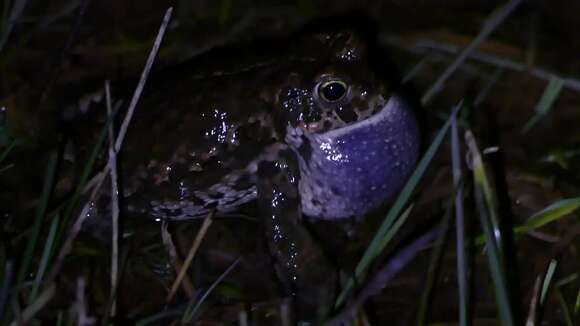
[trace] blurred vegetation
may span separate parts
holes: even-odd
[[[123,241],[119,255],[119,287],[111,290],[109,228],[102,229],[101,238],[81,233],[60,263],[58,258],[78,216],[81,191],[95,172],[96,154],[106,141],[106,129],[88,161],[70,163],[68,148],[55,121],[65,105],[103,85],[104,80],[123,80],[140,74],[166,9],[174,5],[174,14],[153,70],[159,70],[221,45],[289,33],[313,18],[360,10],[378,23],[380,40],[419,95],[426,92],[467,45],[479,34],[491,14],[505,2],[493,1],[411,1],[231,1],[176,1],[4,0],[0,15],[0,325],[19,324],[161,323],[180,322],[260,324],[276,324],[289,319],[287,299],[282,298],[261,236],[256,216],[214,221],[204,238],[177,298],[167,303],[165,299],[193,239],[201,227],[201,221],[173,223],[163,229],[155,221],[125,221],[122,226]],[[580,186],[580,85],[580,42],[573,31],[580,29],[579,2],[524,1],[458,68],[421,112],[426,154],[410,182],[390,209],[353,226],[355,235],[342,242],[345,227],[319,222],[311,226],[345,274],[343,293],[329,319],[354,309],[352,324],[408,324],[453,325],[460,323],[460,311],[467,315],[464,325],[523,324],[573,325],[580,319],[580,226],[578,214]],[[398,259],[419,232],[438,226],[445,231],[430,248],[424,249],[377,294],[364,298],[360,307],[353,304],[389,263]],[[464,243],[457,240],[456,212],[463,210]],[[454,144],[446,141],[449,129],[460,135]],[[467,293],[458,293],[457,280],[468,282]],[[457,118],[449,112],[463,99]],[[82,178],[74,179],[71,170],[85,171]],[[452,177],[454,169],[460,169],[461,182]],[[464,255],[464,267],[459,273],[458,257]],[[459,165],[450,161],[453,153],[462,159]]]

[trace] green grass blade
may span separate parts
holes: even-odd
[[[6,148],[0,154],[0,163],[2,163],[6,158],[13,148],[16,146],[17,142],[16,140],[12,140]]]
[[[389,230],[382,240],[380,244],[380,247],[385,248],[395,236],[398,233],[399,229],[403,226],[410,214],[415,204],[411,204],[401,215],[395,222]]]
[[[564,320],[565,320],[567,326],[573,326],[575,325],[573,319],[570,309],[559,287],[556,287],[555,290],[559,302],[562,309],[562,312],[564,316]]]
[[[195,316],[199,309],[205,301],[207,297],[211,294],[217,285],[221,283],[226,276],[236,267],[241,260],[242,259],[238,258],[215,280],[205,292],[199,300],[195,300],[195,297],[191,300],[184,314],[183,315],[182,322],[186,323],[190,323]]]
[[[553,279],[554,274],[558,263],[556,260],[552,259],[549,265],[543,281],[542,286],[540,298],[540,305],[542,305],[545,303],[545,299]]]
[[[385,240],[385,236],[392,227],[400,213],[406,204],[415,188],[421,179],[443,140],[450,126],[451,119],[448,119],[438,132],[435,138],[422,158],[393,205],[387,214],[356,268],[353,276],[348,279],[335,303],[335,307],[340,306],[344,301],[354,286],[356,280],[360,281],[367,271],[373,261],[382,251],[388,242]],[[454,114],[460,109],[462,104],[458,104],[453,110]]]
[[[64,324],[64,315],[63,311],[59,311],[57,315],[57,317],[56,326],[63,326]]]
[[[498,209],[497,202],[485,169],[484,163],[472,133],[469,130],[466,134],[466,143],[469,148],[469,151],[472,159],[474,183],[482,192],[487,215],[489,218],[490,226],[492,227],[495,244],[495,247],[498,249],[499,261],[502,265],[502,271],[504,259],[502,250],[503,250],[500,225],[497,213]]]
[[[539,212],[535,214],[526,221],[518,230],[520,232],[526,232],[540,227],[552,222],[560,219],[580,208],[580,197],[573,198],[560,200],[550,205]]]
[[[528,121],[522,130],[522,133],[526,133],[537,123],[544,117],[548,114],[555,101],[558,97],[563,87],[564,83],[563,79],[555,76],[551,77],[551,78],[534,110],[536,112],[534,116]]]
[[[35,248],[39,238],[49,200],[50,199],[55,182],[57,162],[57,153],[52,153],[49,157],[40,203],[37,209],[36,215],[32,230],[23,257],[24,257],[21,264],[18,275],[15,289],[18,289],[28,274],[32,261]]]
[[[33,287],[31,293],[29,301],[33,301],[36,297],[42,281],[44,275],[46,271],[48,266],[49,260],[52,255],[54,247],[54,242],[58,228],[60,220],[60,214],[53,217],[43,251],[41,257],[40,263],[33,283]]]
[[[466,141],[470,149],[470,153],[472,158],[476,206],[479,213],[480,222],[484,231],[489,267],[494,286],[497,306],[499,311],[499,315],[502,325],[510,326],[515,325],[510,302],[508,292],[503,259],[499,247],[501,244],[497,223],[494,227],[492,216],[496,213],[491,211],[495,210],[495,205],[490,205],[484,191],[490,191],[489,184],[485,175],[483,162],[472,135],[469,131],[466,136]]]
[[[105,125],[102,129],[100,133],[97,141],[93,148],[88,160],[85,165],[75,191],[66,208],[63,215],[64,221],[62,226],[66,226],[69,218],[77,204],[80,197],[88,181],[98,157],[99,154],[102,148],[108,133],[108,126],[112,123],[114,114],[108,118],[108,119]]]
[[[577,292],[577,294],[574,307],[574,314],[576,315],[580,313],[580,287]]]
[[[417,322],[417,326],[427,325],[428,315],[431,304],[433,298],[432,294],[435,287],[441,264],[441,261],[444,255],[444,249],[446,241],[448,237],[450,222],[452,214],[452,206],[450,202],[446,210],[443,220],[440,223],[440,232],[432,251],[423,292],[420,301]],[[451,203],[455,199],[453,195],[451,198]]]
[[[546,207],[532,216],[522,225],[516,227],[512,230],[516,234],[520,234],[532,231],[539,228],[568,216],[579,208],[580,208],[580,197],[560,200]],[[480,235],[475,239],[475,244],[479,246],[485,243],[485,235]]]
[[[564,277],[555,283],[556,285],[560,287],[565,286],[573,282],[579,278],[580,276],[580,271],[576,273],[573,273],[565,277]]]
[[[222,0],[220,5],[218,21],[221,26],[225,26],[230,22],[232,15],[232,0]]]
[[[556,76],[551,76],[549,83],[544,91],[540,100],[537,104],[534,110],[537,114],[543,115],[547,114],[550,110],[552,105],[559,94],[562,88],[564,83],[562,79]]]
[[[476,200],[479,212],[480,222],[484,230],[485,238],[486,242],[489,267],[494,285],[496,300],[502,325],[506,325],[509,326],[514,325],[508,293],[507,284],[504,273],[503,266],[498,249],[496,245],[495,237],[493,233],[493,229],[484,202],[483,194],[482,193],[478,186],[476,186]]]

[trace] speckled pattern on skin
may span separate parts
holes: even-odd
[[[410,174],[418,155],[418,130],[413,113],[403,99],[393,92],[390,85],[370,62],[366,45],[356,33],[345,30],[302,34],[259,51],[252,48],[236,47],[195,59],[153,76],[147,85],[128,132],[123,151],[122,172],[124,201],[128,215],[139,215],[157,219],[180,220],[202,217],[213,209],[219,214],[232,212],[261,195],[257,191],[260,162],[276,162],[282,152],[296,156],[299,200],[302,213],[311,218],[326,219],[361,217],[378,206],[400,189]],[[229,53],[225,61],[218,60],[218,53]],[[103,214],[107,215],[108,207],[99,207]],[[236,53],[236,60],[231,60],[231,53]]]

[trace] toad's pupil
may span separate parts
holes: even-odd
[[[346,91],[346,86],[344,83],[337,81],[332,81],[326,83],[322,85],[320,92],[321,97],[325,100],[330,102],[334,102],[339,100],[345,95]]]

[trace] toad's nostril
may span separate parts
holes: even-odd
[[[357,115],[354,111],[350,106],[341,106],[336,109],[336,113],[341,120],[346,123],[350,123],[356,121],[357,119]]]

